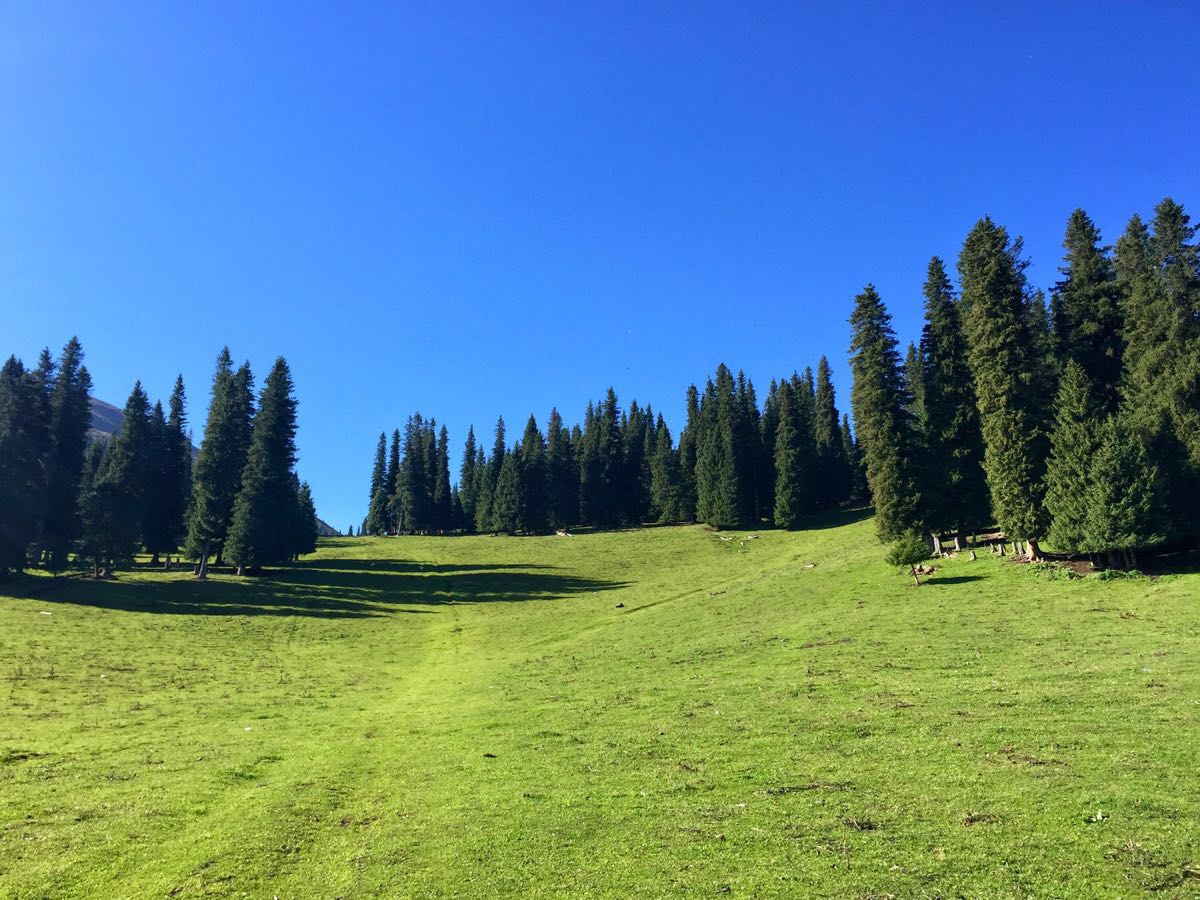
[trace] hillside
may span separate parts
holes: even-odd
[[[1189,897],[1200,860],[1200,797],[1193,788],[1200,757],[1199,575],[1063,581],[989,555],[949,560],[923,587],[881,563],[870,520],[848,515],[802,531],[730,536],[687,526],[553,538],[401,538],[324,540],[316,556],[269,579],[192,582],[185,573],[138,572],[110,582],[25,583],[33,599],[0,597],[0,668],[8,681],[0,728],[0,894],[26,896],[534,896],[1127,896],[1145,891]]]
[[[93,438],[97,436],[110,437],[121,430],[123,419],[123,410],[117,407],[93,397],[88,397],[92,414],[92,423],[91,434]],[[319,537],[333,537],[340,536],[340,532],[318,517],[317,523]],[[198,457],[199,449],[193,443],[192,448],[193,461]]]

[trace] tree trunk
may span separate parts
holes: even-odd
[[[937,531],[931,533],[934,557],[941,557],[943,553],[942,545],[940,535]]]
[[[914,578],[915,585],[918,587],[920,586],[919,578],[916,566],[912,566],[912,574]]]
[[[976,552],[973,548],[970,551],[970,558],[973,562],[977,560]]]
[[[965,548],[963,536],[963,529],[960,527],[956,533],[955,538],[955,550],[959,552],[963,551]]]
[[[1042,557],[1037,541],[1033,539],[1030,539],[1026,541],[1027,554],[1031,562],[1040,561]]]
[[[245,566],[240,564],[236,567],[236,574],[239,576],[245,576]]]
[[[209,546],[206,542],[202,548],[202,552],[200,558],[199,568],[196,577],[199,580],[207,580]]]

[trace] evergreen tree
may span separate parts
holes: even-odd
[[[1043,536],[1047,524],[1043,501],[1043,480],[1047,443],[1041,428],[1046,386],[1039,383],[1040,364],[1030,329],[1030,319],[1020,242],[1010,242],[1006,230],[986,217],[978,222],[966,239],[958,263],[962,286],[963,320],[985,447],[984,465],[997,523],[1013,540],[1028,540],[1030,557],[1038,558],[1037,540]]]
[[[1123,425],[1117,416],[1111,416],[1103,424],[1099,449],[1094,460],[1088,493],[1087,514],[1081,548],[1087,552],[1122,557],[1129,567],[1136,566],[1136,549],[1162,541],[1154,490],[1157,476],[1142,443],[1133,431]]]
[[[518,521],[521,530],[534,533],[546,530],[548,520],[547,505],[547,473],[545,440],[538,427],[535,417],[531,413],[522,438],[517,469],[519,502]]]
[[[904,367],[904,377],[911,399],[909,409],[913,422],[915,431],[919,434],[923,433],[925,422],[925,404],[923,375],[924,363],[920,349],[911,341],[906,352]]]
[[[236,499],[225,550],[241,575],[267,564],[288,561],[294,554],[295,519],[298,502],[294,469],[296,458],[296,403],[289,367],[282,356],[275,361],[263,387],[239,492]]]
[[[476,500],[474,530],[480,532],[490,531],[491,521],[492,486],[490,474],[490,466],[482,448],[477,450],[476,463],[474,467],[474,492]]]
[[[842,438],[831,371],[827,358],[823,355],[819,360],[817,372],[814,415],[812,429],[815,446],[817,470],[816,482],[817,492],[816,500],[820,509],[835,509],[849,498],[849,471]]]
[[[653,423],[648,410],[643,410],[634,399],[621,427],[623,468],[617,475],[617,489],[622,501],[617,516],[626,523],[635,524],[645,521],[649,514],[650,496],[650,462],[652,451],[652,443]]]
[[[120,432],[110,442],[101,467],[95,472],[92,484],[91,503],[83,511],[85,541],[102,575],[131,562],[139,544],[147,507],[146,477],[152,461],[154,435],[148,398],[138,381],[125,404]]]
[[[581,461],[581,503],[583,520],[598,527],[611,527],[620,521],[623,507],[620,481],[624,466],[619,406],[614,390],[610,387],[604,400],[597,409],[590,406],[582,437],[583,445]]]
[[[685,426],[680,436],[678,448],[681,483],[681,500],[683,507],[682,520],[688,522],[696,522],[696,504],[697,500],[696,477],[696,466],[701,424],[698,392],[694,384],[689,386],[686,396],[686,417]]]
[[[89,399],[92,383],[89,373],[83,363],[83,350],[77,338],[72,337],[64,348],[55,373],[54,386],[50,393],[50,455],[47,463],[45,505],[42,537],[52,571],[60,571],[65,568],[72,543],[80,534],[78,502],[84,455],[92,419]]]
[[[805,402],[802,395],[803,386],[796,382],[786,380],[779,386],[777,394],[778,418],[776,431],[775,468],[776,475],[773,520],[778,527],[792,529],[799,527],[803,517],[812,507],[813,480],[809,470],[817,461]]]
[[[547,467],[549,526],[555,529],[566,529],[578,518],[579,508],[578,465],[575,459],[570,435],[558,411],[555,407],[551,411],[548,423],[546,459]]]
[[[726,365],[722,364],[718,368],[715,383],[709,380],[700,408],[702,442],[697,449],[696,475],[698,519],[715,528],[732,528],[741,523],[739,496],[737,451],[735,441],[735,418],[737,414],[737,402],[733,377]]]
[[[119,497],[114,496],[114,485],[110,482],[101,482],[101,476],[104,470],[108,442],[101,437],[89,443],[81,473],[79,507],[81,526],[81,539],[79,545],[80,559],[90,561],[94,576],[108,573],[108,559],[107,555],[108,535],[119,529],[108,520],[113,514],[119,514]]]
[[[297,489],[295,525],[291,543],[291,549],[293,558],[312,553],[316,551],[318,532],[316,511],[309,484],[302,481]]]
[[[421,413],[408,417],[404,431],[403,454],[391,506],[396,530],[400,532],[411,533],[429,530],[431,517],[433,486],[430,481],[426,455],[427,427]]]
[[[237,375],[233,372],[231,355],[227,346],[219,353],[204,435],[192,479],[192,500],[188,523],[187,551],[189,556],[199,560],[198,579],[206,578],[209,558],[215,549],[224,542],[232,516],[234,500],[240,487],[245,461],[243,438],[247,412],[245,390],[250,381],[248,368],[244,366]]]
[[[520,503],[518,461],[518,452],[505,454],[498,474],[491,505],[492,517],[491,531],[513,534],[520,528]]]
[[[855,307],[850,319],[852,329],[851,364],[853,379],[851,403],[876,514],[876,529],[881,541],[892,542],[921,526],[918,472],[914,451],[915,438],[910,410],[911,399],[907,393],[891,319],[874,287],[870,284],[855,299]]]
[[[672,436],[661,414],[657,418],[655,447],[651,464],[651,510],[655,520],[661,523],[669,523],[682,521],[686,513],[683,500],[683,486],[678,453],[672,448]]]
[[[1093,499],[1090,492],[1093,461],[1100,445],[1100,427],[1103,420],[1103,409],[1094,396],[1094,382],[1080,361],[1069,357],[1064,367],[1055,408],[1056,418],[1051,437],[1051,450],[1046,473],[1046,505],[1051,521],[1048,537],[1057,550],[1076,550],[1085,547],[1089,505]]]
[[[1077,209],[1069,216],[1064,243],[1064,265],[1060,268],[1063,278],[1056,284],[1052,298],[1053,324],[1059,358],[1078,361],[1092,384],[1092,388],[1105,414],[1116,412],[1122,365],[1122,324],[1115,267],[1101,244],[1099,230],[1082,209]]]
[[[37,537],[43,498],[45,458],[42,454],[45,426],[42,408],[42,391],[36,373],[29,373],[15,356],[9,358],[0,371],[0,577],[25,568],[27,549]]]
[[[776,442],[779,418],[778,406],[779,384],[776,379],[772,379],[759,424],[759,442],[758,453],[759,463],[756,475],[757,483],[756,492],[760,502],[760,506],[765,504],[762,514],[773,521],[776,493]]]
[[[388,496],[385,486],[387,467],[387,438],[385,432],[380,432],[370,479],[368,513],[362,530],[373,535],[385,534],[387,530],[387,506]]]
[[[385,471],[383,491],[385,495],[381,505],[384,528],[383,533],[397,533],[400,529],[399,510],[397,496],[402,474],[401,449],[401,433],[399,429],[394,429],[392,434],[388,459],[388,464]]]
[[[464,530],[471,531],[475,529],[476,486],[475,482],[476,440],[472,425],[468,430],[460,471],[459,488],[459,506]]]
[[[433,498],[433,524],[436,531],[443,533],[450,531],[454,524],[449,465],[448,431],[444,424],[438,434],[435,455],[435,474]]]
[[[957,532],[959,550],[965,534],[986,523],[990,516],[990,500],[983,463],[984,447],[972,374],[967,362],[967,348],[957,305],[943,261],[935,256],[930,260],[925,287],[925,321],[921,341],[923,364],[921,379],[924,395],[924,442],[927,463],[922,467],[924,511],[932,528],[939,530],[953,529]]]
[[[849,498],[852,503],[861,504],[867,504],[871,501],[866,475],[865,465],[856,439],[851,429],[848,414],[843,414],[841,431],[843,443],[843,452],[846,459],[849,473]]]

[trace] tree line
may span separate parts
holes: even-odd
[[[295,473],[296,400],[286,360],[277,358],[256,401],[252,373],[248,362],[235,371],[228,347],[219,354],[204,437],[194,466],[186,415],[186,396],[182,377],[177,378],[166,407],[150,401],[140,381],[135,384],[124,407],[120,431],[108,438],[91,434],[90,377],[79,340],[72,337],[57,360],[45,349],[32,370],[11,356],[0,371],[0,575],[37,565],[59,573],[75,563],[103,576],[130,564],[138,550],[146,551],[154,564],[179,552],[198,562],[197,575],[206,578],[210,558],[231,560],[241,574],[315,550],[316,513],[309,487]]]
[[[924,287],[925,319],[921,339],[902,357],[887,309],[871,284],[855,298],[851,327],[852,408],[882,541],[912,543],[915,533],[965,535],[991,524],[1025,546],[1028,557],[1037,560],[1043,539],[1057,550],[1084,553],[1111,563],[1135,566],[1137,549],[1196,537],[1200,504],[1200,249],[1184,208],[1169,198],[1159,203],[1149,225],[1135,214],[1113,249],[1104,245],[1095,223],[1080,209],[1072,213],[1066,226],[1062,275],[1048,298],[1027,283],[1021,242],[988,217],[979,221],[966,237],[957,262],[959,285],[956,293],[942,259],[932,258]]]
[[[838,413],[829,362],[822,357],[816,370],[772,381],[761,409],[751,380],[721,364],[700,393],[694,385],[687,390],[687,421],[676,443],[662,416],[633,400],[625,410],[611,387],[602,400],[588,404],[581,423],[568,427],[557,409],[551,409],[544,432],[531,414],[519,439],[509,443],[503,417],[497,422],[490,454],[478,442],[473,427],[469,429],[456,484],[451,482],[447,428],[416,413],[403,428],[379,436],[371,472],[368,509],[360,534],[487,532],[537,533],[579,526],[608,528],[647,523],[705,522],[720,529],[766,522],[789,528],[799,527],[804,515],[867,499],[865,479],[849,421]]]

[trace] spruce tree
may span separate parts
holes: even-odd
[[[475,483],[476,439],[474,433],[473,426],[469,426],[460,470],[459,489],[459,506],[461,510],[461,520],[465,531],[475,531],[475,514],[476,498]]]
[[[84,455],[92,419],[89,398],[92,385],[90,376],[83,362],[83,350],[77,338],[72,337],[64,348],[55,373],[54,386],[50,393],[50,455],[47,462],[45,508],[42,541],[48,553],[50,569],[57,572],[65,568],[72,543],[80,534],[78,503]]]
[[[491,518],[492,485],[490,475],[490,466],[482,448],[478,448],[474,470],[475,520],[472,529],[478,532],[485,532],[490,530]]]
[[[110,529],[104,520],[117,506],[108,498],[111,486],[99,487],[98,480],[104,467],[107,444],[105,438],[98,438],[89,444],[81,473],[79,507],[81,526],[81,539],[79,543],[79,559],[90,561],[94,576],[99,576],[104,559],[104,537]]]
[[[392,432],[388,460],[384,478],[384,498],[381,505],[384,528],[383,533],[396,533],[400,530],[398,491],[402,472],[401,449],[401,431],[397,428]]]
[[[859,504],[870,504],[870,499],[869,487],[867,483],[865,465],[862,458],[858,443],[851,429],[848,414],[843,414],[841,430],[844,455],[847,461],[850,488],[849,498],[852,503]]]
[[[547,507],[547,473],[545,440],[538,427],[535,417],[530,414],[520,445],[520,453],[517,470],[518,480],[519,506],[518,517],[520,529],[526,532],[537,533],[546,530],[548,520]]]
[[[317,544],[317,516],[310,486],[307,482],[301,482],[297,490],[296,499],[296,515],[290,550],[293,558],[315,552]]]
[[[759,424],[759,436],[757,480],[756,492],[761,501],[765,501],[764,515],[773,521],[776,490],[776,440],[779,420],[778,409],[779,382],[772,378]]]
[[[1059,358],[1075,360],[1084,369],[1104,413],[1116,412],[1122,367],[1122,325],[1116,274],[1113,262],[1102,245],[1099,229],[1082,209],[1076,209],[1068,219],[1064,244],[1064,265],[1060,268],[1063,278],[1056,284],[1052,298],[1053,324]]]
[[[454,521],[449,464],[448,429],[443,425],[438,434],[435,455],[435,468],[433,498],[433,528],[440,533],[446,533],[453,528]]]
[[[1100,445],[1100,430],[1104,416],[1103,408],[1094,395],[1095,383],[1080,361],[1069,357],[1064,367],[1055,407],[1055,425],[1051,435],[1051,452],[1047,465],[1045,502],[1051,522],[1047,537],[1057,550],[1078,550],[1085,546],[1093,462]]]
[[[384,486],[387,469],[387,438],[385,433],[381,432],[378,440],[371,474],[368,499],[368,513],[362,529],[372,535],[386,534],[387,529],[387,506],[388,496]]]
[[[518,451],[505,454],[499,471],[491,502],[492,523],[491,530],[495,532],[514,534],[520,527],[520,501],[518,463]]]
[[[924,512],[933,530],[956,530],[959,550],[966,534],[987,523],[990,517],[990,500],[983,463],[984,447],[972,374],[967,362],[967,347],[958,308],[943,261],[935,256],[930,261],[924,287],[925,321],[921,339],[923,367],[920,377],[924,395],[924,417],[923,440],[927,460],[921,468]]]
[[[891,318],[873,285],[869,285],[855,299],[855,307],[850,319],[852,329],[851,362],[853,381],[851,404],[870,489],[875,505],[877,533],[882,541],[891,542],[921,527],[918,469],[911,413],[911,399],[907,392]]]
[[[249,376],[237,378],[233,372],[231,355],[227,346],[219,354],[213,382],[212,394],[204,434],[192,479],[192,499],[188,522],[187,552],[189,556],[199,560],[198,578],[206,579],[209,558],[226,537],[245,462],[242,434],[246,412],[244,388]]]
[[[735,528],[741,521],[739,497],[737,450],[735,440],[735,418],[738,412],[733,375],[722,363],[718,368],[715,382],[709,380],[700,408],[702,442],[696,450],[697,518],[714,528]]]
[[[696,503],[697,499],[696,478],[696,466],[701,424],[699,405],[699,396],[696,386],[693,384],[688,387],[686,395],[686,415],[685,426],[679,438],[678,451],[681,482],[681,500],[683,508],[682,519],[687,522],[696,522]]]
[[[683,499],[683,486],[678,453],[672,448],[672,437],[668,427],[660,413],[656,426],[656,437],[653,457],[651,461],[651,512],[657,522],[670,523],[682,521],[685,515]]]
[[[979,221],[966,238],[958,263],[962,287],[963,320],[985,447],[984,465],[997,524],[1014,540],[1028,540],[1030,557],[1038,558],[1038,542],[1048,525],[1043,502],[1043,481],[1047,443],[1041,425],[1048,404],[1044,396],[1046,386],[1039,381],[1041,366],[1030,330],[1030,318],[1020,241],[1011,242],[1005,229],[986,218]]]
[[[263,386],[240,488],[236,499],[226,544],[226,553],[241,575],[267,564],[285,562],[294,555],[293,542],[295,514],[298,503],[294,469],[296,458],[296,403],[290,371],[285,359],[278,357]]]
[[[817,503],[821,509],[835,509],[849,498],[849,472],[842,438],[830,365],[826,357],[822,356],[819,361],[817,371],[814,416],[812,426],[816,456],[816,471]]]
[[[923,369],[924,365],[920,349],[911,341],[906,351],[904,367],[904,377],[911,399],[909,410],[914,424],[914,428],[918,434],[923,432],[925,422]]]
[[[146,500],[141,530],[143,546],[152,557],[151,563],[158,565],[161,555],[172,553],[176,545],[171,542],[173,537],[165,509],[168,493],[166,489],[167,469],[167,428],[166,415],[160,402],[155,402],[149,417],[148,448],[146,467],[142,474]]]
[[[1136,566],[1136,550],[1161,541],[1162,535],[1154,489],[1157,475],[1141,440],[1115,416],[1110,416],[1102,425],[1100,445],[1093,462],[1087,498],[1087,517],[1080,549],[1093,554],[1099,553],[1120,558],[1131,568]]]
[[[9,358],[0,371],[0,577],[25,568],[27,549],[37,537],[43,497],[45,459],[42,453],[44,442],[44,426],[41,389],[35,373],[29,373],[15,356]]]
[[[578,465],[575,459],[570,435],[558,411],[555,407],[551,411],[548,423],[546,457],[547,469],[549,526],[555,529],[565,529],[575,522],[579,513]]]
[[[794,382],[785,380],[779,387],[777,393],[777,423],[774,467],[776,475],[773,520],[776,526],[788,529],[798,528],[804,515],[812,508],[812,486],[811,469],[817,462],[816,455],[803,398],[799,396]]]

